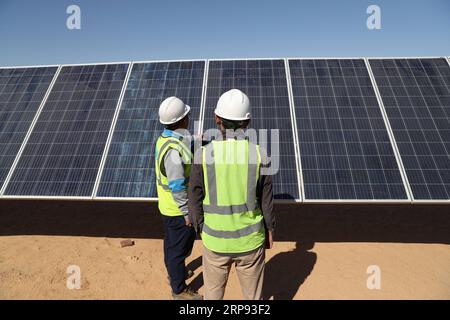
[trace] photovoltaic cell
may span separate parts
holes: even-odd
[[[252,115],[250,127],[256,129],[268,129],[268,152],[271,153],[270,143],[270,129],[279,129],[279,154],[271,154],[272,164],[279,163],[279,169],[273,178],[274,197],[278,199],[299,199],[299,193],[298,180],[294,142],[286,75],[284,60],[251,60],[209,61],[207,90],[203,130],[217,128],[214,119],[214,109],[221,94],[233,88],[240,89],[248,95],[252,106]]]
[[[205,61],[186,61],[178,62],[142,63],[134,64],[127,87],[118,118],[97,194],[98,197],[156,197],[155,173],[154,168],[154,149],[157,138],[162,132],[163,128],[158,119],[158,111],[160,103],[166,98],[172,96],[177,96],[191,107],[190,120],[190,132],[194,134],[194,122],[199,120],[205,65]]]
[[[429,59],[370,59],[370,64],[382,98],[384,106],[396,140],[414,198],[418,200],[450,200],[450,68],[446,60],[442,58]]]
[[[107,138],[125,77],[128,69],[128,64],[95,65],[67,66],[62,68],[57,78],[21,156],[5,192],[6,195],[63,196],[90,196],[92,192]]]
[[[0,69],[0,170],[0,189],[4,182],[31,124],[38,109],[55,74],[57,67],[36,67],[32,68],[12,68]]]
[[[289,61],[298,133],[305,196],[305,200],[378,200],[407,199],[407,195],[383,118],[364,60],[358,59],[329,60],[325,59],[313,60],[298,60]]]

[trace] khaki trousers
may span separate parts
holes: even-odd
[[[249,254],[235,257],[218,254],[210,250],[203,246],[203,262],[204,284],[204,300],[222,300],[224,295],[225,289],[232,264],[235,263],[237,275],[240,283],[242,292],[245,300],[261,300],[264,274],[265,260],[265,248],[263,246]]]

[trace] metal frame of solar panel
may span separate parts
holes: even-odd
[[[426,148],[417,149],[414,145],[415,140],[419,140],[425,137],[425,133],[433,139],[439,136],[439,141],[434,141],[433,144],[445,152],[440,157],[442,161],[440,165],[446,167],[450,163],[444,163],[446,158],[448,162],[449,148],[449,141],[443,141],[435,122],[429,108],[428,97],[422,94],[421,87],[423,88],[424,84],[418,82],[417,77],[409,64],[406,74],[410,73],[417,89],[419,89],[420,95],[417,99],[409,93],[411,85],[405,77],[397,72],[396,78],[401,81],[401,85],[396,86],[394,92],[389,78],[393,76],[387,73],[381,74],[376,65],[382,61],[388,61],[395,64],[394,60],[400,61],[435,60],[445,60],[448,68],[446,72],[450,72],[450,61],[448,57],[436,56],[432,57],[376,57],[368,58],[369,62],[373,61],[375,65],[369,64],[376,82],[376,88],[380,93],[384,109],[385,109],[395,137],[401,157],[414,162],[414,164],[409,163],[405,168],[406,173],[413,171],[420,171],[420,178],[411,174],[407,175],[411,192],[412,203],[450,203],[450,199],[432,199],[432,195],[429,190],[430,199],[418,198],[413,194],[413,186],[422,184],[428,188],[426,180],[442,175],[437,169],[435,158],[435,154],[430,152],[428,140],[425,140],[427,145]],[[416,138],[412,139],[410,137],[411,123],[419,128],[415,134]],[[436,93],[435,83],[432,83],[428,74],[426,75],[428,87]],[[431,166],[432,164],[434,168],[428,168],[429,174],[423,176],[421,166]],[[432,95],[430,99],[440,103],[434,107],[439,108],[443,107],[441,101]],[[450,191],[446,186],[450,185],[441,180],[444,190],[449,197]],[[423,130],[422,125],[425,125],[426,120],[431,120],[426,123],[427,130]],[[447,92],[450,84],[444,82]],[[421,163],[418,159],[418,155],[424,158]],[[418,68],[426,71],[421,61],[421,67]],[[444,113],[448,123],[449,115]],[[412,177],[418,183],[411,183]],[[432,156],[433,161],[429,161],[430,153]],[[442,73],[437,76],[443,80]],[[415,105],[410,102],[412,97],[414,101]],[[396,119],[401,119],[402,123],[400,124]],[[399,70],[397,64],[394,69]],[[416,114],[420,110],[420,117]],[[388,95],[387,89],[391,90]],[[398,131],[404,131],[404,134]],[[408,118],[407,122],[403,121]],[[405,141],[406,136],[409,138]],[[421,99],[422,102],[417,102]]]
[[[0,196],[3,192],[4,186],[6,186],[12,172],[11,168],[15,167],[18,157],[22,152],[24,143],[27,139],[39,113],[43,105],[43,101],[47,97],[58,74],[59,70],[59,65],[42,66],[0,67],[0,144],[2,152],[0,156]],[[16,104],[14,109],[9,109],[7,105]]]
[[[145,201],[157,201],[155,186],[154,165],[154,144],[164,127],[158,122],[158,108],[161,101],[166,97],[175,95],[180,98],[191,107],[190,125],[190,131],[193,131],[194,121],[201,122],[207,64],[207,60],[202,59],[186,60],[137,61],[132,63],[130,78],[126,87],[123,99],[119,108],[118,117],[112,129],[112,138],[108,143],[104,162],[99,172],[99,178],[94,189],[93,196],[97,200],[104,200],[115,201],[122,200]],[[203,63],[201,74],[201,83],[199,87],[194,87],[199,78],[191,76],[199,63]],[[122,184],[125,190],[110,190],[106,185],[112,182]],[[134,183],[134,192],[130,181],[126,181],[131,176],[140,177],[140,181]],[[144,110],[139,101],[145,102],[145,106],[152,109]],[[138,78],[133,78],[133,69],[142,67],[135,71]],[[134,129],[130,130],[131,119],[134,119]],[[102,180],[107,176],[111,180],[106,183]],[[192,73],[189,77],[184,74],[186,70]],[[151,82],[142,87],[142,82]],[[143,167],[142,163],[148,163],[147,167]],[[160,75],[164,79],[157,79]],[[115,191],[119,195],[112,195]],[[142,193],[148,193],[152,195],[144,195]],[[137,120],[136,116],[143,117]]]
[[[375,92],[364,57],[349,57],[305,58],[287,58],[291,77],[292,95],[296,117],[296,128],[301,165],[303,202],[318,203],[406,203],[410,201],[409,193],[402,169],[401,162],[395,150],[393,137],[387,129],[386,120]],[[313,61],[314,77],[306,77],[302,68],[302,74],[294,80],[291,64],[297,62],[303,64]],[[330,190],[332,196],[313,197],[306,195],[307,189],[316,184],[320,186],[319,194]],[[333,75],[337,82],[333,83],[328,63],[339,62],[339,74]],[[377,192],[390,194],[399,191],[404,197],[379,198]],[[355,73],[354,61],[358,61],[361,69],[365,71],[364,79],[358,79],[362,76]],[[330,91],[330,107],[328,107],[322,90]],[[372,96],[367,98],[363,94],[362,88],[372,89]],[[352,86],[358,89],[359,95],[352,96],[348,89]],[[328,172],[318,165],[319,161],[323,165],[327,162],[332,169]],[[328,75],[319,77],[316,69],[327,70]],[[345,70],[341,68],[341,63],[349,64],[347,75],[343,74]],[[311,168],[307,169],[304,157],[308,157],[309,165],[314,164],[316,169]],[[344,100],[338,103],[337,99],[341,90]],[[323,142],[317,155],[318,143],[315,138]],[[364,185],[368,186],[366,192],[358,194]],[[327,182],[335,188],[323,190],[324,186],[328,186]],[[305,91],[315,91],[316,96],[310,95]],[[353,192],[352,196],[345,196],[345,192]],[[358,134],[360,130],[365,130],[365,135]],[[368,106],[366,102],[370,98],[372,105]],[[307,113],[303,118],[298,112]],[[347,185],[353,190],[344,190]],[[309,123],[299,123],[303,119]],[[339,104],[344,108],[336,109]],[[370,193],[372,197],[363,197]],[[376,185],[380,190],[373,190]],[[296,81],[295,89],[292,82]],[[377,173],[383,173],[380,178]],[[361,106],[357,111],[356,106]],[[367,83],[359,83],[363,80]],[[325,114],[326,110],[330,115]]]
[[[89,130],[77,130],[75,127],[76,121],[70,121],[71,117],[67,116],[68,112],[75,113],[71,116],[79,116],[84,125],[94,125],[96,129],[98,123],[111,121],[107,127],[107,130],[102,130],[103,134],[107,136],[111,130],[111,126],[114,115],[119,105],[120,95],[123,93],[126,76],[131,64],[130,62],[114,62],[112,63],[70,64],[61,65],[59,74],[50,93],[43,103],[43,107],[29,138],[25,143],[25,147],[16,165],[12,170],[12,175],[5,188],[2,198],[33,199],[40,199],[87,200],[92,199],[91,193],[84,190],[80,190],[83,195],[66,195],[54,194],[61,190],[56,190],[49,182],[48,178],[43,177],[42,174],[45,170],[54,177],[55,173],[59,174],[54,182],[67,183],[64,188],[60,188],[64,193],[68,192],[67,187],[76,185],[77,181],[67,180],[67,178],[80,178],[80,173],[83,180],[78,181],[81,184],[90,184],[94,187],[95,178],[92,182],[91,176],[96,176],[99,168],[84,168],[80,161],[90,160],[86,158],[94,158],[94,162],[98,162],[95,158],[101,158],[104,152],[106,141],[100,141],[96,143],[92,140],[96,135],[88,134]],[[101,79],[98,81],[89,82],[91,77],[104,66],[106,70],[112,66],[123,66],[124,70],[119,72],[125,73],[123,79],[110,79],[109,86],[113,82],[120,82],[120,87],[118,83],[116,88],[107,87],[106,96],[100,96],[100,100],[104,100],[108,98],[108,93],[110,89],[119,93],[117,97],[114,97],[113,108],[106,108],[115,111],[109,112],[111,118],[101,120],[87,116],[93,109],[89,107],[85,110],[75,109],[78,107],[73,104],[74,109],[63,108],[59,111],[55,109],[60,98],[68,103],[82,103],[86,94],[96,96],[95,82],[101,83]],[[16,174],[21,176],[31,172],[28,166],[20,167],[21,161],[30,162],[37,166],[35,169],[39,169],[40,180],[34,180],[34,188],[38,188],[40,184],[46,184],[51,189],[50,194],[43,194],[37,195],[36,193],[20,192],[21,187],[29,187],[26,180],[17,180],[16,190],[9,189],[15,183],[14,179]],[[99,155],[87,154],[74,154],[71,160],[67,157],[70,153],[74,144],[67,143],[72,139],[80,140],[75,146],[87,146],[90,148],[98,148]],[[39,164],[35,152],[38,152],[40,147],[44,147],[44,154],[39,154],[39,157],[45,156],[47,161],[53,156],[58,160],[52,164],[61,166],[54,170],[46,168]],[[72,79],[66,83],[65,78],[70,78],[70,70],[81,68],[88,68],[92,72],[88,75],[81,72],[79,73],[78,80]],[[69,128],[73,136],[69,137],[60,133],[59,129],[62,123],[67,121],[66,126],[71,122],[73,126]],[[41,138],[45,135],[50,133],[57,133],[52,143],[42,143]],[[49,122],[45,117],[49,118],[56,114],[58,120],[54,122]],[[94,108],[99,115],[104,111],[102,106]],[[68,74],[64,77],[62,72],[65,68],[69,69]],[[57,84],[63,87],[58,91],[53,90]],[[72,101],[71,97],[77,92],[77,98]],[[63,77],[63,83],[58,84],[59,77]],[[90,172],[85,180],[85,175],[88,170]],[[61,177],[66,174],[65,182]],[[70,97],[64,97],[64,94],[70,94]],[[53,107],[46,107],[48,102]],[[94,100],[85,100],[93,103]],[[96,134],[98,135],[99,130],[95,130]],[[102,76],[108,72],[102,72]],[[83,105],[87,107],[89,103]],[[32,152],[28,156],[27,152]],[[66,177],[68,173],[71,177]],[[58,96],[52,96],[53,93]],[[57,115],[58,112],[63,114]],[[77,190],[81,187],[78,185]],[[78,152],[77,148],[74,152]],[[41,193],[43,189],[39,189]],[[92,160],[90,165],[93,165]]]
[[[280,157],[284,155],[286,156],[279,160],[279,171],[274,177],[274,197],[277,202],[301,202],[300,177],[298,155],[298,149],[296,145],[292,110],[293,110],[289,93],[289,84],[288,75],[285,58],[231,58],[229,59],[208,59],[208,77],[206,85],[206,89],[204,111],[202,129],[218,128],[213,120],[213,112],[218,99],[221,94],[227,90],[233,87],[246,91],[252,89],[252,92],[245,92],[249,97],[252,104],[252,116],[250,127],[257,129],[279,129],[280,143],[279,149]],[[254,80],[251,76],[247,77],[233,77],[232,83],[220,84],[221,92],[217,91],[218,87],[213,87],[215,91],[213,96],[207,96],[211,92],[210,77],[214,71],[211,66],[212,63],[237,64],[254,64],[254,67],[240,66],[227,71],[242,75],[247,72],[254,72],[259,73],[259,79],[263,71],[259,70],[258,64],[263,64],[275,61],[281,63],[283,70],[282,74],[277,75],[274,68],[270,69],[272,74],[266,81],[273,81],[280,80],[286,82],[278,85],[272,83],[267,87],[274,91],[273,94],[256,94],[256,89],[259,93],[264,92],[265,84],[251,85]],[[282,96],[277,96],[276,90],[283,90],[283,87],[286,91],[286,98],[285,105],[281,105],[277,105],[277,98],[282,98]],[[261,113],[264,109],[273,110],[275,118],[265,118],[261,117]],[[282,175],[295,187],[291,190],[278,180]],[[288,113],[289,121],[283,124],[283,111]],[[270,130],[268,133],[268,150],[270,154]],[[266,100],[271,101],[270,105],[264,105],[262,100]],[[278,119],[281,125],[273,125]],[[283,185],[278,194],[276,188]],[[265,120],[265,125],[260,126],[262,120]],[[205,128],[205,124],[209,123],[210,128]],[[288,164],[289,168],[283,167],[283,164]],[[291,156],[292,162],[286,159]],[[263,113],[269,117],[269,114]],[[271,156],[273,161],[274,155]],[[285,110],[281,109],[284,106]]]

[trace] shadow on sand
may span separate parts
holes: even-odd
[[[317,259],[316,253],[308,251],[314,248],[314,243],[306,243],[304,244],[296,243],[296,247],[290,251],[280,253],[271,258],[266,264],[265,268],[263,292],[263,299],[284,300],[292,300],[299,289],[313,269]]]

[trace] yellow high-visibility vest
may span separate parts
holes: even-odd
[[[258,248],[264,244],[265,238],[265,230],[263,216],[256,197],[256,188],[259,177],[261,159],[259,146],[251,143],[247,140],[230,139],[223,141],[213,141],[202,148],[203,171],[205,190],[205,197],[203,201],[204,223],[202,234],[202,239],[205,247],[212,251],[222,253],[236,253],[247,252]]]
[[[176,203],[169,188],[167,176],[160,170],[164,164],[164,157],[168,150],[173,149],[177,150],[180,154],[184,164],[185,174],[185,178],[188,179],[190,175],[193,155],[189,147],[184,144],[181,140],[171,136],[160,136],[156,142],[155,155],[155,163],[156,181],[158,200],[158,206],[161,214],[168,216],[182,216],[183,214]]]

